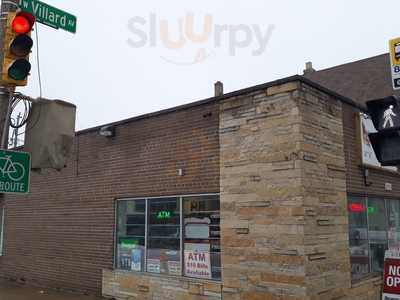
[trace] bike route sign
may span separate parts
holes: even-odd
[[[31,163],[31,157],[29,153],[12,151],[4,150],[0,150],[0,193],[24,194],[29,193],[29,186]]]

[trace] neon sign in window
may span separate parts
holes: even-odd
[[[172,212],[170,211],[161,211],[157,213],[157,219],[161,220],[164,219],[170,219],[172,215]]]

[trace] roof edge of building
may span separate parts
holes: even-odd
[[[140,120],[154,117],[169,113],[207,104],[220,101],[229,98],[239,96],[274,86],[296,81],[301,82],[328,94],[351,106],[352,106],[362,111],[366,111],[366,108],[352,100],[333,91],[301,75],[292,75],[294,76],[287,77],[273,81],[257,85],[224,94],[220,96],[216,96],[178,106],[162,110],[141,115],[126,119],[93,127],[77,131],[76,136],[98,131],[103,127],[108,126],[118,126],[123,125]]]
[[[354,61],[349,62],[334,66],[325,68],[320,70],[314,70],[316,71],[310,74],[317,74],[320,72],[324,72],[329,71],[349,65],[354,64],[365,62],[379,57],[389,55],[389,53],[385,53],[376,55],[366,58],[365,58]]]

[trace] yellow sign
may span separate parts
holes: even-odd
[[[395,39],[391,40],[390,41],[390,52],[392,65],[400,65],[400,38]]]
[[[395,90],[399,90],[400,88],[400,38],[396,38],[389,41],[390,52],[391,68],[393,88]]]

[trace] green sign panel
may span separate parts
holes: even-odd
[[[35,16],[37,21],[41,23],[57,29],[62,29],[72,33],[76,33],[77,22],[77,18],[70,14],[59,9],[37,0],[20,0],[20,8],[24,11],[31,13]]]
[[[120,240],[120,244],[122,249],[134,249],[138,247],[139,243],[140,242],[136,239],[122,238]]]
[[[0,150],[0,193],[11,193],[24,194],[29,192],[29,184],[30,174],[31,158],[29,153],[19,152],[4,150]]]
[[[158,219],[170,219],[171,217],[171,212],[169,211],[160,211],[159,213],[158,211],[157,218]]]

